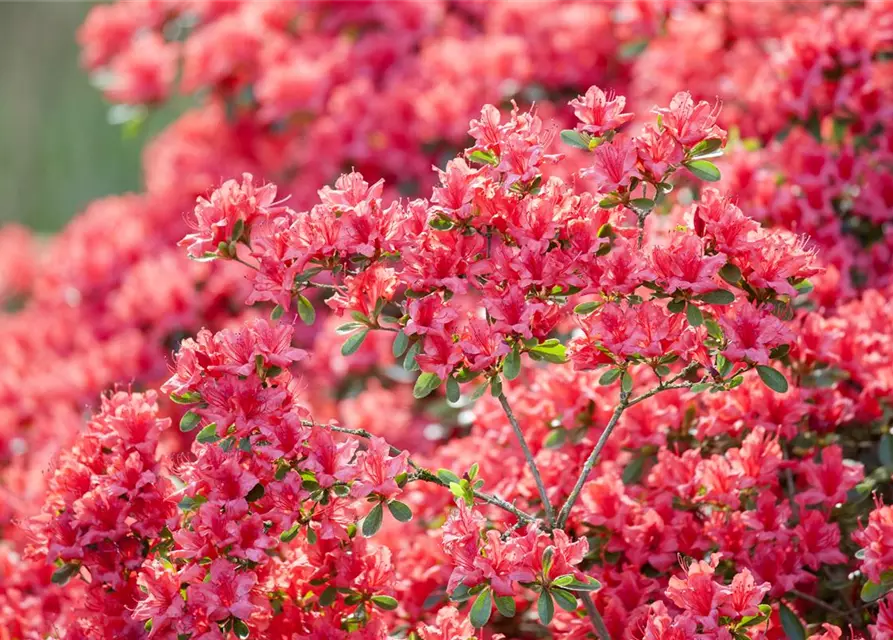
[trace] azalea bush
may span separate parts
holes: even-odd
[[[124,2],[94,8],[80,33],[84,66],[135,128],[176,91],[193,94],[197,105],[154,141],[145,154],[145,192],[97,201],[48,243],[19,228],[0,229],[0,327],[0,638],[583,638],[636,640],[893,638],[893,439],[889,433],[893,370],[890,288],[893,8],[880,1],[824,6],[778,3],[756,10],[741,3],[220,3]]]

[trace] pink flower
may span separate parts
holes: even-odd
[[[231,615],[246,621],[259,607],[252,602],[252,592],[257,582],[257,577],[253,571],[236,571],[234,565],[224,559],[217,559],[211,563],[209,571],[210,580],[189,585],[187,591],[189,606],[201,612],[213,621],[220,621]]]
[[[726,132],[715,124],[721,107],[721,102],[712,107],[705,101],[701,101],[696,104],[688,92],[680,92],[675,95],[670,104],[669,108],[655,108],[654,112],[662,116],[662,124],[684,147],[690,147],[708,138],[718,138],[725,141]]]
[[[679,290],[699,294],[719,288],[715,279],[716,274],[726,264],[726,257],[722,254],[707,255],[705,245],[702,239],[692,233],[676,233],[668,246],[657,246],[652,249],[651,261],[657,282],[663,286],[669,294]]]
[[[735,575],[729,587],[729,592],[726,600],[720,610],[721,614],[736,618],[759,615],[758,605],[762,602],[771,585],[766,582],[757,584],[749,569],[745,569]]]
[[[395,477],[406,471],[407,467],[408,452],[404,451],[395,457],[390,454],[390,446],[383,438],[373,437],[370,441],[368,449],[359,453],[357,457],[357,465],[360,473],[351,489],[351,495],[362,498],[374,493],[388,499],[393,497],[401,492],[395,481]]]
[[[598,146],[592,153],[592,165],[581,172],[583,176],[592,178],[594,189],[602,193],[610,192],[629,185],[632,178],[638,176],[638,172],[635,170],[637,158],[636,150],[634,141],[624,136],[618,136],[611,141]]]
[[[618,128],[633,118],[635,114],[622,112],[626,103],[626,98],[622,96],[617,96],[612,92],[606,93],[597,86],[591,86],[584,95],[580,96],[569,103],[574,109],[574,114],[583,124],[577,128],[594,136],[600,136],[610,130]]]
[[[725,357],[734,362],[746,359],[758,364],[769,364],[769,353],[772,348],[787,343],[793,339],[793,334],[780,319],[773,315],[768,307],[758,308],[745,300],[736,300],[736,302],[728,307],[725,315],[719,317],[719,323],[729,343],[722,353]]]

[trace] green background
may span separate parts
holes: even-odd
[[[105,195],[140,189],[140,155],[147,138],[171,121],[172,108],[156,113],[134,134],[126,134],[122,126],[109,124],[109,107],[79,64],[79,48],[76,43],[76,31],[92,5],[87,2],[0,2],[0,224],[15,220],[43,232],[56,230],[92,200]]]

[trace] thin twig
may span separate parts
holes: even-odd
[[[520,510],[504,499],[496,495],[474,490],[474,496],[482,501],[507,511],[526,524],[537,522],[537,518]],[[444,487],[449,489],[449,484],[430,471],[420,466],[408,457],[408,464],[415,472],[415,478]],[[309,421],[302,421],[305,426],[328,429],[335,432],[348,434],[367,439],[374,438],[373,434],[365,430],[352,429],[330,425],[323,425]],[[404,453],[399,448],[389,445],[391,454],[396,456]]]
[[[609,634],[602,618],[590,596],[589,593],[583,592],[578,595],[582,601],[598,637],[602,640],[611,640]]]
[[[512,410],[504,393],[499,394],[499,401],[514,431],[516,437],[521,447],[537,486],[544,509],[548,526],[551,530],[555,525],[554,515],[551,504],[549,500],[545,485],[533,456],[518,422]]]
[[[805,600],[841,617],[848,617],[847,613],[814,596],[805,593],[797,590],[790,590],[789,593],[797,598]]]

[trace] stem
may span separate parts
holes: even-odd
[[[598,637],[602,640],[611,640],[602,618],[594,604],[589,593],[582,592],[579,596],[582,601]]]
[[[629,393],[621,392],[620,401],[598,441],[584,464],[583,468],[572,490],[560,511],[557,522],[557,527],[563,529],[565,525],[571,510],[574,505],[600,454],[623,412],[629,405]]]
[[[537,518],[518,509],[513,505],[499,496],[474,490],[474,496],[482,501],[505,510],[513,515],[525,524],[536,522]],[[440,479],[437,475],[422,467],[409,458],[407,463],[415,472],[414,477],[420,480],[448,488],[449,484]],[[366,439],[370,439],[375,436],[366,430],[351,429],[342,427],[321,425],[310,421],[303,421],[304,426],[327,429],[331,431],[352,435]],[[403,451],[389,444],[391,455],[397,456],[403,453]]]
[[[554,528],[555,524],[554,516],[551,504],[548,497],[547,491],[531,451],[528,445],[521,429],[504,393],[499,394],[500,403],[512,427],[526,459],[537,486],[541,500],[543,504],[545,512],[547,524],[550,529]]]
[[[789,593],[797,598],[805,600],[841,617],[847,617],[847,613],[814,596],[805,593],[797,590],[790,590]]]

